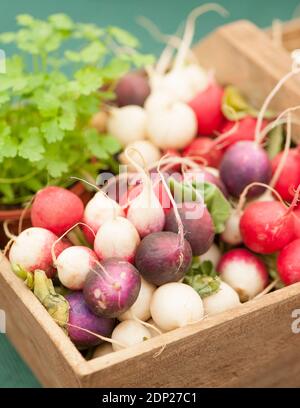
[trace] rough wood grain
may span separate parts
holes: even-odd
[[[260,108],[266,97],[274,86],[291,68],[291,59],[289,54],[286,50],[278,48],[271,40],[268,35],[253,24],[247,21],[239,21],[234,23],[221,27],[202,41],[195,48],[195,53],[201,65],[208,69],[214,70],[218,81],[224,84],[233,84],[237,86],[257,108]],[[270,107],[276,111],[281,112],[289,107],[299,105],[300,97],[300,75],[289,80],[282,88],[276,97],[272,101]],[[300,133],[297,126],[294,130],[293,135],[294,140],[300,140]]]

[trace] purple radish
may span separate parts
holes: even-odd
[[[134,105],[143,106],[146,99],[150,93],[150,88],[147,77],[144,73],[140,72],[133,72],[125,75],[117,82],[115,90],[117,101],[118,106],[122,107],[128,105]]]
[[[271,178],[272,172],[271,163],[265,150],[254,142],[252,141],[242,141],[236,143],[225,152],[220,167],[220,176],[230,195],[235,197],[239,197],[245,187],[253,182],[260,182],[266,184],[268,184]],[[265,190],[261,187],[256,186],[251,189],[248,194],[248,197],[255,197],[260,195]]]
[[[202,203],[194,202],[184,202],[177,210],[183,225],[185,239],[190,243],[194,257],[206,253],[211,246],[214,240],[214,227],[212,219],[206,207]],[[178,232],[178,223],[174,209],[173,207],[166,216],[165,231]]]
[[[93,269],[91,269],[86,279],[84,287],[84,296],[86,301],[92,312],[98,315],[106,317],[117,317],[129,309],[137,299],[141,285],[141,278],[137,269],[130,263],[119,258],[110,258],[95,264]]]
[[[71,340],[77,347],[82,348],[90,347],[99,345],[102,341],[101,339],[93,334],[105,337],[110,337],[115,325],[115,319],[107,318],[94,315],[88,307],[84,299],[82,292],[81,291],[72,293],[66,296],[66,298],[70,305],[69,316],[69,326],[67,323],[67,328],[68,334]],[[93,333],[88,333],[87,331],[91,332]]]
[[[185,239],[181,240],[178,234],[171,232],[159,232],[150,234],[143,239],[137,250],[135,259],[135,263],[139,271],[145,280],[157,286],[162,285],[166,283],[179,281],[185,274],[191,265],[192,257],[192,251],[190,245]]]

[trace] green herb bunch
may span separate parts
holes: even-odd
[[[88,174],[95,176],[100,169],[107,169],[113,165],[113,156],[121,149],[118,143],[111,135],[101,135],[94,129],[89,126],[91,116],[99,110],[100,106],[114,97],[112,90],[117,79],[133,67],[139,67],[152,62],[152,57],[138,52],[139,41],[126,31],[114,26],[101,28],[93,24],[76,23],[65,14],[54,14],[44,21],[36,19],[29,15],[18,15],[17,22],[20,27],[16,32],[4,33],[0,35],[0,44],[4,51],[7,44],[11,44],[19,50],[17,54],[6,59],[6,74],[0,74],[0,205],[22,204],[46,184],[68,185],[72,183],[69,177]],[[91,160],[94,156],[99,160]]]

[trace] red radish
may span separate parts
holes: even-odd
[[[56,272],[54,266],[51,252],[53,244],[58,240],[58,237],[50,231],[46,229],[37,227],[32,227],[23,231],[16,238],[9,252],[9,259],[13,267],[20,267],[30,272],[34,272],[37,268],[43,270],[47,274],[48,278],[53,278]],[[59,256],[62,251],[71,245],[61,240],[55,246],[55,256]]]
[[[231,250],[222,256],[217,268],[222,280],[232,287],[239,295],[241,301],[244,302],[254,297],[261,292],[268,285],[268,273],[265,265],[260,259],[247,250],[238,248]]]
[[[121,217],[116,217],[116,218],[106,221],[99,229],[96,235],[94,243],[94,249],[100,260],[101,259],[105,259],[113,257],[117,257],[129,262],[133,262],[136,250],[140,242],[140,237],[135,227],[128,219]]]
[[[61,235],[77,223],[80,222],[83,216],[84,207],[80,198],[70,191],[60,187],[50,186],[40,190],[36,195],[31,210],[31,220],[33,227],[39,227],[48,229],[57,235]]]
[[[72,290],[80,290],[83,288],[86,277],[89,271],[94,265],[98,260],[97,256],[90,248],[83,246],[73,246],[66,249],[60,253],[55,262],[55,266],[57,269],[59,281],[66,287]]]
[[[229,148],[224,155],[220,167],[220,177],[229,193],[230,194],[235,197],[239,197],[245,187],[254,182],[258,182],[268,184],[271,178],[271,164],[266,151],[254,142],[248,141],[243,141],[236,143]],[[260,195],[262,192],[262,187],[256,186],[249,191],[248,196],[253,197]]]
[[[256,124],[257,124],[257,119],[250,116],[241,119],[237,122],[230,121],[226,121],[221,129],[221,134],[229,134],[222,142],[222,146],[225,150],[235,143],[241,141],[254,141]],[[262,125],[262,131],[268,124],[267,120],[263,120]],[[237,124],[236,130],[233,129]],[[233,131],[230,133],[231,129]]]
[[[257,201],[249,204],[244,211],[240,223],[240,229],[243,241],[248,248],[255,252],[262,254],[269,254],[277,251],[281,249],[292,241],[294,237],[294,221],[292,212],[282,203],[277,201]]]
[[[116,317],[124,313],[133,305],[137,298],[140,290],[141,280],[138,270],[131,264],[119,258],[110,258],[96,264],[90,271],[86,279],[83,292],[85,300],[92,312],[99,316],[108,317]]]
[[[204,90],[198,93],[189,103],[189,105],[193,110],[196,116],[198,129],[197,131],[198,135],[212,135],[214,131],[218,130],[220,127],[224,118],[222,111],[222,100],[224,91],[223,88],[216,83],[212,83]]]
[[[200,157],[207,161],[207,166],[218,167],[222,159],[223,154],[221,150],[216,147],[213,140],[208,137],[198,137],[191,142],[183,151],[183,156],[188,157],[195,157],[195,161],[197,161],[196,157]]]
[[[294,213],[294,226],[295,236],[298,238],[300,238],[300,207],[298,207],[294,210],[293,215]]]
[[[105,221],[110,220],[117,216],[121,216],[125,214],[122,209],[118,203],[113,200],[109,198],[102,192],[97,192],[91,200],[87,204],[84,211],[83,221],[91,228],[96,234],[99,228]],[[95,238],[89,228],[83,227],[83,230],[89,242],[93,243]]]
[[[208,251],[212,244],[214,239],[214,227],[212,219],[207,209],[203,203],[191,202],[188,203],[184,202],[178,208],[178,212],[182,222],[186,240],[190,243],[194,256],[203,254]],[[166,217],[165,230],[168,231],[177,232],[178,228],[178,225],[174,209],[173,207],[172,210],[168,213]]]
[[[300,239],[297,239],[292,242],[283,248],[278,257],[277,264],[278,271],[280,278],[284,284],[289,285],[300,281]]]
[[[274,187],[284,200],[291,202],[294,196],[294,191],[300,183],[300,154],[297,149],[290,149],[279,178],[277,182]],[[273,172],[275,172],[279,164],[283,154],[283,151],[274,158],[272,162]]]
[[[158,286],[170,282],[178,281],[182,278],[189,268],[192,260],[192,253],[190,245],[184,238],[182,243],[180,237],[176,234],[172,232],[159,232],[150,234],[143,239],[137,250],[135,260],[135,264],[144,279],[153,284]]]
[[[140,172],[143,188],[141,192],[128,206],[127,217],[135,227],[142,238],[151,233],[160,231],[163,229],[165,221],[165,215],[162,207],[153,190],[153,188],[149,173],[148,173],[135,161],[132,158],[129,154],[129,149],[126,149],[125,154],[129,162]]]
[[[94,315],[86,305],[82,292],[75,292],[65,296],[70,305],[69,316],[69,320],[67,325],[67,332],[72,342],[79,348],[85,348],[99,345],[103,341],[95,335],[99,335],[105,337],[110,337],[115,325],[115,320]]]
[[[118,106],[135,105],[143,106],[146,99],[150,93],[150,88],[147,77],[144,73],[140,72],[133,72],[127,74],[120,78],[116,85],[115,91],[116,95],[117,101]]]

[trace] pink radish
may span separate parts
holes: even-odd
[[[223,155],[222,151],[215,146],[214,142],[211,138],[207,137],[198,137],[191,142],[183,151],[183,157],[194,157],[195,162],[197,157],[202,158],[207,161],[207,166],[218,167],[221,161]]]
[[[189,106],[193,109],[197,118],[198,131],[198,135],[212,135],[214,131],[218,130],[220,127],[224,118],[221,107],[222,107],[222,100],[224,91],[223,88],[216,83],[212,83],[204,90],[200,92],[189,102]]]
[[[54,266],[51,252],[53,244],[58,240],[58,237],[50,231],[46,229],[37,227],[31,227],[20,233],[20,235],[15,238],[15,241],[12,246],[9,253],[9,259],[13,267],[20,267],[30,272],[34,272],[37,268],[43,270],[49,278],[53,278],[56,272]],[[57,256],[70,245],[63,241],[59,241],[55,247],[55,255]]]
[[[84,207],[80,198],[70,191],[61,187],[49,186],[41,190],[36,194],[31,211],[31,220],[33,227],[39,227],[48,229],[57,235],[61,235],[75,224],[81,221],[83,215]]]
[[[294,226],[295,236],[298,238],[300,238],[300,207],[297,207],[294,211]]]
[[[112,219],[117,216],[121,216],[125,214],[122,209],[117,202],[113,200],[108,198],[104,193],[99,191],[94,196],[87,204],[84,211],[83,222],[87,224],[96,234],[99,228],[104,222]],[[89,242],[92,243],[94,242],[94,236],[88,228],[84,227],[83,226],[83,230]]]
[[[123,217],[117,217],[103,223],[103,225],[99,228],[94,241],[94,249],[99,259],[105,259],[113,257],[117,257],[129,262],[133,262],[136,250],[140,242],[139,234],[133,224],[127,219]]]
[[[137,162],[133,160],[129,154],[129,149],[126,149],[125,154],[129,162],[140,172],[143,185],[143,188],[141,192],[129,205],[127,213],[127,218],[135,227],[142,238],[151,233],[160,231],[163,229],[165,221],[165,215],[162,207],[154,192],[150,177],[142,167]]]
[[[108,317],[116,317],[124,313],[133,305],[137,298],[140,290],[141,280],[138,270],[131,264],[119,258],[110,258],[95,264],[88,274],[85,282],[83,291],[85,300],[92,312],[99,316]]]
[[[279,255],[277,262],[277,266],[279,275],[281,279],[284,284],[289,285],[300,281],[300,238],[292,242],[282,249]]]
[[[73,246],[66,249],[60,253],[55,262],[55,266],[57,269],[59,281],[66,287],[72,290],[80,290],[83,288],[86,277],[89,271],[94,265],[98,260],[97,256],[92,250],[87,247],[83,246]]]
[[[233,249],[222,256],[217,269],[220,274],[222,280],[232,287],[239,295],[241,301],[244,302],[254,297],[261,292],[268,285],[268,272],[263,262],[257,257],[247,250],[238,248],[240,249]]]

